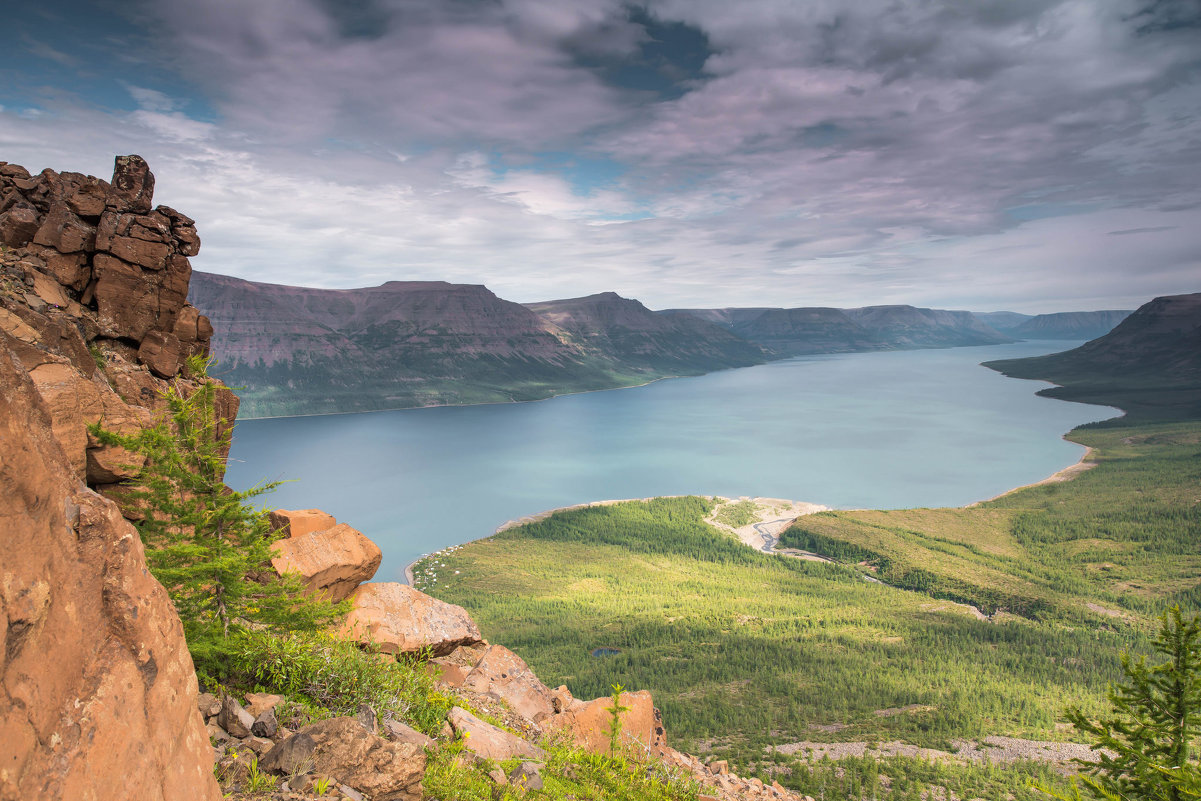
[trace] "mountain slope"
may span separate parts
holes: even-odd
[[[685,314],[656,314],[636,300],[622,298],[612,291],[586,297],[525,304],[528,308],[548,323],[564,330],[579,347],[618,360],[625,365],[642,369],[703,372],[723,367],[746,366],[764,361],[762,350],[716,324]]]
[[[969,312],[926,309],[909,306],[873,306],[854,309],[811,307],[760,309],[691,309],[669,310],[660,314],[686,314],[722,325],[741,337],[764,346],[779,357],[809,354],[920,348],[934,348],[994,344],[1012,341],[1009,337],[991,328]]]
[[[568,331],[521,305],[500,299],[484,286],[426,282],[390,282],[374,288],[329,290],[258,283],[195,271],[189,296],[215,323],[212,351],[221,362],[217,370],[229,383],[240,387],[245,417],[342,412],[438,405],[531,400],[563,393],[628,386],[660,378],[762,362],[762,351],[710,323],[657,317],[636,302],[613,297],[580,305],[577,301],[550,302],[578,309]]]
[[[1034,358],[986,362],[985,366],[1014,377],[1043,379],[1062,385],[1040,392],[1050,397],[1116,406],[1127,410],[1130,417],[1152,419],[1182,419],[1201,416],[1201,293],[1156,298],[1138,309],[1107,334],[1066,352]]]
[[[1022,339],[1094,339],[1105,335],[1132,313],[1130,310],[1103,310],[1087,312],[1071,312],[1037,315],[1003,332]]]
[[[978,345],[1000,344],[1013,340],[980,321],[969,312],[919,308],[907,305],[887,305],[849,309],[845,312],[849,318],[873,335],[887,342],[890,348],[933,348]]]

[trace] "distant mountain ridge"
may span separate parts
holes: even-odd
[[[1040,357],[986,362],[986,366],[1013,377],[1043,379],[1062,385],[1039,392],[1050,397],[1116,406],[1128,411],[1128,417],[1158,419],[1188,419],[1201,416],[1201,293],[1157,297],[1126,317],[1110,332],[1069,351]]]
[[[303,414],[540,399],[564,393],[634,385],[664,377],[764,362],[763,350],[710,323],[694,320],[683,322],[657,315],[636,302],[610,295],[561,302],[589,306],[595,319],[605,321],[603,336],[559,326],[523,305],[503,300],[482,285],[458,285],[441,282],[390,282],[373,288],[330,290],[259,283],[194,271],[190,294],[220,330],[211,348],[219,360],[218,372],[232,385],[240,386],[246,417]]]
[[[261,283],[196,271],[191,278],[190,300],[211,319],[217,332],[211,345],[224,380],[241,388],[243,416],[254,417],[531,400],[567,393],[636,385],[664,377],[693,375],[798,355],[1010,343],[1017,335],[998,330],[971,313],[895,305],[854,308],[747,308],[650,310],[640,302],[607,292],[586,297],[521,304],[499,298],[485,286],[431,281],[391,281],[376,287],[334,290]],[[1033,316],[1001,311],[983,316],[1005,326],[1031,326],[1047,339],[1051,330],[1081,330],[1098,315],[1121,315],[1122,311]]]
[[[992,316],[979,314],[975,316],[1003,333],[1019,339],[1064,339],[1089,340],[1104,336],[1131,314],[1132,310],[1100,310],[1102,311],[1067,312],[1026,316],[1021,320],[1012,324],[1007,324],[998,319],[982,319]],[[1015,313],[1002,312],[993,314],[1011,315]]]
[[[846,309],[819,307],[748,309],[682,309],[669,311],[716,322],[742,337],[763,346],[779,357],[809,354],[923,348],[935,348],[1006,343],[1014,340],[983,323],[970,312],[927,309],[904,305],[888,305]]]

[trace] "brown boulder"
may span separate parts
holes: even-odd
[[[155,179],[144,159],[136,155],[115,157],[113,178],[105,199],[107,207],[119,212],[145,213],[151,211]]]
[[[166,265],[167,259],[170,254],[170,248],[166,243],[147,241],[131,237],[114,237],[107,248],[108,252],[119,259],[144,268],[157,271],[163,269]]]
[[[62,253],[74,253],[84,251],[92,251],[95,247],[96,229],[83,221],[70,210],[65,203],[59,202],[51,206],[33,239],[33,243],[50,247]]]
[[[186,258],[179,256],[170,257],[164,270],[147,272],[138,267],[107,254],[97,253],[94,259],[93,273],[95,284],[93,291],[101,333],[106,336],[129,339],[139,343],[150,330],[172,331],[178,314],[185,304],[191,268]]]
[[[353,718],[341,717],[318,722],[305,727],[278,743],[260,762],[264,770],[292,775],[308,771],[337,777],[340,782],[374,799],[385,801],[393,800],[418,801],[423,798],[421,782],[424,773],[426,758],[422,749],[410,742],[389,742],[369,732]]]
[[[600,698],[587,702],[575,700],[561,713],[550,719],[550,724],[567,732],[579,747],[599,753],[608,752],[612,702],[610,698]],[[650,691],[622,692],[619,705],[630,708],[621,714],[621,741],[628,745],[646,748],[654,748],[664,744],[664,733],[660,714],[654,707]]]
[[[296,537],[330,528],[336,525],[336,519],[331,515],[319,509],[295,510],[276,509],[269,512],[270,527],[274,531],[284,531],[285,535],[291,537]]]
[[[481,757],[499,762],[505,760],[524,757],[541,760],[548,760],[548,753],[540,747],[523,739],[517,735],[481,720],[462,708],[453,707],[447,717],[455,733],[464,738],[466,748]]]
[[[438,600],[400,583],[373,583],[360,586],[351,596],[352,608],[340,630],[340,634],[365,644],[374,643],[385,653],[412,653],[428,648],[433,656],[447,655],[458,646],[482,641],[478,627],[463,608]]]
[[[197,255],[200,248],[201,242],[195,227],[195,220],[169,207],[160,206],[155,210],[170,221],[170,230],[181,254],[189,257]]]
[[[109,188],[108,182],[89,176],[78,173],[65,172],[58,175],[62,183],[60,195],[70,210],[81,217],[99,217],[104,211],[106,198]]]
[[[138,361],[146,365],[153,374],[161,378],[170,378],[175,376],[179,371],[183,358],[182,348],[179,340],[174,334],[161,331],[154,330],[146,333],[139,347],[137,354]]]
[[[154,801],[184,798],[217,801],[221,797],[212,773],[212,753],[197,704],[197,685],[180,622],[164,589],[148,573],[139,536],[114,507],[78,482],[51,432],[49,418],[30,380],[8,354],[6,335],[0,338],[0,523],[4,539],[4,577],[0,589],[0,735],[0,798],[143,799]]]
[[[307,592],[323,594],[334,602],[345,599],[362,583],[373,577],[381,561],[382,554],[378,546],[360,532],[346,524],[337,524],[333,528],[278,540],[271,547],[273,552],[272,565],[278,573],[296,572],[303,578]]]
[[[12,207],[0,215],[0,244],[13,248],[23,247],[33,240],[40,227],[37,212],[31,207],[26,205]]]
[[[510,650],[500,645],[492,645],[479,662],[467,676],[462,685],[466,690],[489,695],[505,702],[516,712],[531,721],[537,721],[554,713],[553,692],[542,683],[524,661]]]

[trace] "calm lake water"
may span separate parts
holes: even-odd
[[[226,482],[240,490],[262,480],[290,480],[265,500],[273,507],[324,509],[378,542],[385,555],[376,580],[403,580],[403,568],[421,554],[488,535],[504,521],[552,508],[595,500],[688,494],[779,497],[843,508],[897,508],[964,505],[1043,478],[1079,460],[1084,448],[1060,438],[1071,427],[1116,415],[1114,410],[1035,397],[1043,383],[1010,379],[978,365],[981,361],[1061,351],[1079,344],[1059,341],[998,346],[806,357],[628,389],[567,396],[539,402],[244,421],[237,425]]]

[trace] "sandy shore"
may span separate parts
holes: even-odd
[[[1078,462],[1055,473],[1039,481],[1013,488],[990,498],[968,504],[964,508],[970,508],[986,502],[992,501],[1021,490],[1044,485],[1069,481],[1096,466],[1097,462],[1089,461],[1094,452],[1093,448],[1086,446],[1085,452]]]
[[[795,549],[775,549],[780,535],[799,517],[817,512],[830,511],[830,507],[813,503],[762,497],[733,499],[718,497],[719,502],[705,522],[719,529],[731,533],[748,546],[765,553],[784,555],[815,561],[832,561],[817,554]],[[717,517],[723,507],[744,501],[755,504],[754,518],[750,523],[736,528],[719,521]]]

